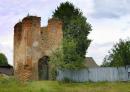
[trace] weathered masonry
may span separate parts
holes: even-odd
[[[40,17],[34,16],[26,16],[21,22],[17,23],[14,27],[14,71],[16,78],[20,79],[21,80],[32,80],[47,79],[49,78],[48,71],[49,71],[48,68],[49,68],[48,61],[49,57],[54,50],[60,47],[63,36],[62,29],[62,22],[57,19],[55,19],[53,18],[48,21],[48,26],[44,27],[41,27],[41,22],[40,24],[41,19]]]

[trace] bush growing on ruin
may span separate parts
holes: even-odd
[[[61,68],[64,64],[63,59],[63,53],[62,48],[59,48],[54,51],[52,49],[52,53],[50,57],[49,64],[49,72],[50,70],[49,74],[50,72],[49,76],[50,78],[48,79],[55,80],[56,78],[57,73],[56,75],[57,71],[57,69]]]

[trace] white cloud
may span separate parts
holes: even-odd
[[[109,54],[107,53],[112,47],[113,43],[107,43],[97,44],[99,43],[92,42],[88,50],[88,54],[85,56],[89,56],[93,57],[97,64],[100,64],[98,65],[102,64],[103,59],[105,56],[105,55]]]
[[[80,8],[80,9],[83,13],[84,16],[88,16],[90,14],[94,12],[94,8],[93,10],[94,6],[93,0],[68,0],[71,2],[77,7]]]
[[[9,45],[5,44],[0,44],[0,53],[4,53],[6,56],[8,60],[8,61],[12,61],[8,63],[12,65],[13,65],[13,57],[12,52],[13,52],[11,47],[13,46],[10,46],[10,43]]]

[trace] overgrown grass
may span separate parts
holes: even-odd
[[[130,82],[107,82],[91,83],[66,83],[54,81],[36,81],[26,82],[22,82],[18,81],[13,78],[0,78],[0,92],[130,92]]]

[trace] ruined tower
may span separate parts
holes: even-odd
[[[41,27],[41,22],[40,24],[41,19],[40,17],[34,16],[26,16],[22,21],[22,22],[17,23],[14,27],[14,66],[16,79],[17,78],[21,80],[33,80],[44,79],[48,79],[48,59],[52,52],[53,51],[60,47],[63,36],[62,31],[62,22],[57,19],[55,19],[53,18],[48,21],[48,26],[44,27]]]

